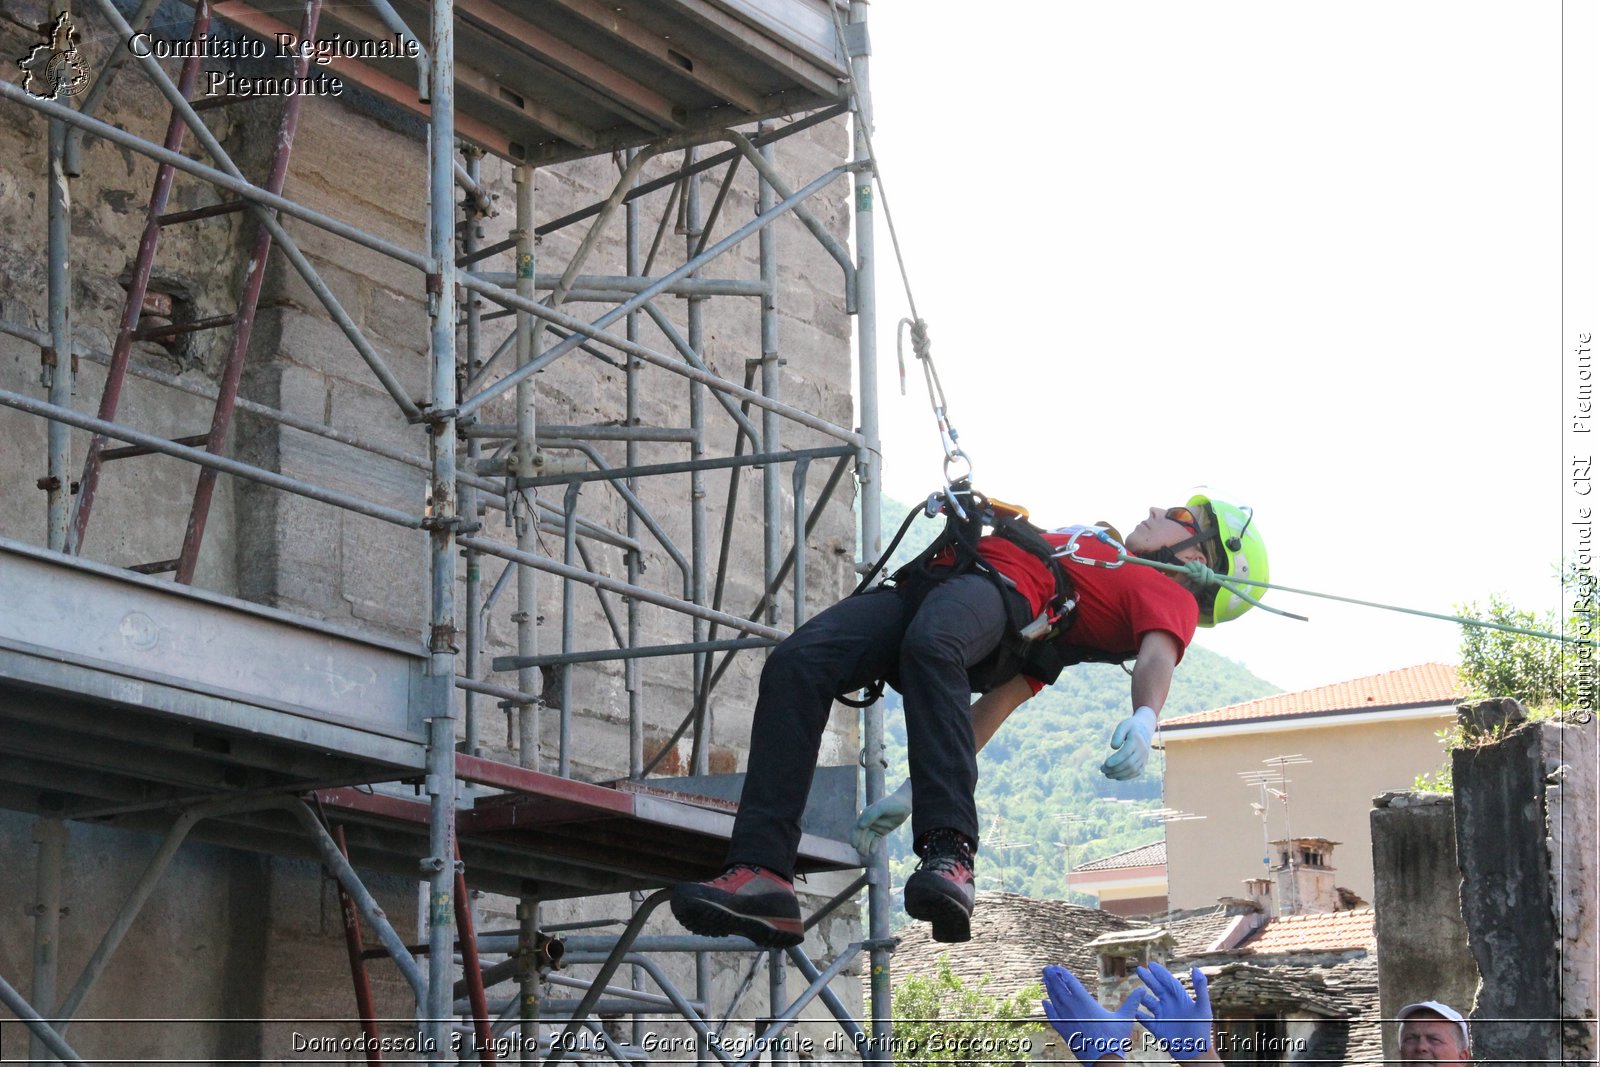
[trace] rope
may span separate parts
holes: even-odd
[[[906,371],[902,347],[905,328],[909,325],[914,355],[921,362],[944,453],[944,472],[947,485],[970,479],[972,472],[971,460],[959,446],[959,434],[950,423],[947,413],[948,405],[931,356],[931,345],[926,321],[919,315],[908,269],[892,214],[889,197],[872,138],[872,122],[856,79],[853,65],[847,55],[845,65],[857,125],[862,135],[873,181],[876,185],[897,266],[911,316],[901,319],[897,327],[897,356],[902,396],[906,395]],[[846,38],[846,30],[838,7],[830,3],[830,10],[838,39],[842,45]]]
[[[1449,615],[1245,578],[1218,575],[1203,563],[1196,561],[1179,565],[1165,564],[1128,555],[1125,550],[1107,537],[1107,541],[1119,549],[1120,562],[1154,568],[1170,574],[1186,577],[1200,584],[1221,586],[1248,603],[1274,613],[1308,621],[1301,617],[1269,607],[1239,587],[1245,585],[1339,602],[1455,623],[1462,625],[1533,637],[1586,647],[1600,647],[1600,641],[1506,625],[1468,617]]]
[[[883,203],[883,211],[912,318],[920,322],[909,276],[890,209],[889,199],[872,140],[870,116],[866,114],[861,93],[855,77],[854,67],[847,56],[844,64],[858,122],[866,147],[872,175],[878,187],[879,196]],[[830,3],[831,12],[838,40],[843,48],[847,34],[838,7]]]

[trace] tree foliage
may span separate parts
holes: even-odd
[[[915,975],[896,985],[893,992],[894,1032],[897,1059],[901,1062],[947,1064],[956,1067],[1025,1067],[1032,1059],[1024,1035],[1040,1025],[1030,1019],[1036,1015],[1045,990],[1037,981],[1005,999],[988,991],[989,976],[970,986],[953,973],[948,956],[940,955],[934,975]]]
[[[1530,708],[1570,709],[1576,700],[1582,656],[1589,658],[1588,669],[1593,670],[1594,649],[1544,638],[1463,625],[1460,648],[1462,681],[1475,692],[1490,697],[1511,696]],[[1497,595],[1491,597],[1486,611],[1475,602],[1457,607],[1463,617],[1478,618],[1500,625],[1561,634],[1563,621],[1554,610],[1540,614],[1518,608]],[[1584,634],[1591,628],[1575,613],[1565,621],[1568,635]],[[1570,574],[1563,585],[1571,587],[1574,579]]]
[[[1595,649],[1547,638],[1463,624],[1461,630],[1459,674],[1464,685],[1477,697],[1514,697],[1528,709],[1531,718],[1559,715],[1580,706],[1585,678],[1593,686]],[[1577,593],[1568,601],[1575,607],[1564,621],[1554,609],[1540,614],[1519,608],[1497,595],[1492,595],[1486,609],[1475,602],[1456,606],[1459,615],[1500,625],[1574,637],[1593,638],[1593,625],[1577,607],[1592,598],[1592,579],[1572,566],[1562,576],[1562,590]],[[1453,787],[1450,752],[1463,742],[1459,725],[1436,732],[1446,755],[1441,769],[1419,776],[1413,786],[1421,791],[1449,792]]]

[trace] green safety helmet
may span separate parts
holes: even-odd
[[[1213,494],[1208,488],[1195,489],[1186,505],[1201,518],[1203,527],[1201,544],[1209,565],[1217,574],[1263,582],[1269,581],[1268,554],[1258,526],[1253,522],[1253,509]],[[1199,592],[1200,625],[1208,627],[1238,618],[1253,606],[1226,587],[1210,586]],[[1253,586],[1248,592],[1258,600],[1266,590]]]

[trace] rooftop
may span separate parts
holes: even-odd
[[[1252,905],[1240,902],[1228,904],[1221,903],[1201,908],[1174,912],[1154,921],[1166,927],[1174,937],[1176,954],[1181,958],[1203,955],[1231,929],[1239,916],[1254,913],[1257,909]]]
[[[1299,952],[1336,952],[1350,950],[1374,951],[1375,945],[1373,909],[1368,907],[1347,911],[1274,917],[1261,930],[1238,947],[1236,953],[1263,956]]]
[[[1265,965],[1233,957],[1229,961],[1205,966],[1213,1010],[1218,1017],[1248,1018],[1256,1014],[1306,1010],[1327,1020],[1312,1032],[1305,1048],[1293,1057],[1297,1063],[1383,1064],[1381,1022],[1377,991],[1377,960],[1369,954],[1327,965],[1311,966]]]
[[[1123,851],[1074,867],[1074,873],[1114,870],[1159,865],[1164,865],[1167,861],[1165,839]]]
[[[1174,717],[1161,723],[1164,732],[1207,725],[1424,707],[1454,705],[1465,695],[1466,689],[1453,665],[1440,663],[1426,663],[1420,665],[1292,693],[1278,694],[1231,706]]]
[[[1044,965],[1062,964],[1083,980],[1091,983],[1099,971],[1096,954],[1085,947],[1097,937],[1108,932],[1146,928],[1148,924],[1056,900],[1041,900],[1003,892],[979,892],[972,920],[972,941],[955,946],[934,942],[927,924],[915,923],[901,931],[902,941],[894,956],[898,976],[931,975],[941,954],[948,954],[953,972],[968,985],[990,977],[989,991],[1004,998],[1039,980]]]

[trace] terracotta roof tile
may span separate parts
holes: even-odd
[[[1412,667],[1292,693],[1279,694],[1217,709],[1174,717],[1162,722],[1162,730],[1212,724],[1417,706],[1454,704],[1465,694],[1466,688],[1460,680],[1455,666],[1439,663],[1426,663]]]
[[[1164,865],[1167,861],[1165,839],[1153,843],[1122,851],[1076,867],[1073,872],[1112,870],[1157,865]]]
[[[1266,923],[1261,930],[1238,947],[1237,953],[1261,956],[1300,952],[1335,952],[1347,950],[1373,951],[1375,947],[1372,907],[1349,911],[1277,917]]]

